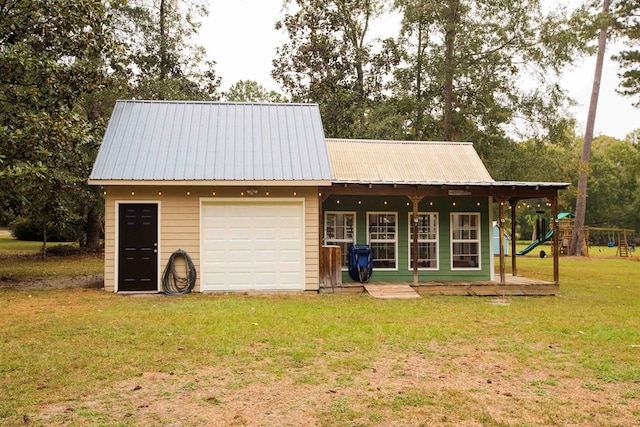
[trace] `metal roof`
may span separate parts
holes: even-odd
[[[327,139],[327,145],[334,175],[334,183],[409,184],[436,185],[434,184],[490,184],[495,183],[471,143],[461,142],[433,142]]]
[[[318,104],[277,104],[165,101],[117,101],[90,177],[90,183],[101,184],[135,183],[140,184],[162,181],[181,183],[188,182],[205,184],[220,181],[230,185],[255,181],[288,184],[293,181],[301,185],[330,185],[332,174]]]

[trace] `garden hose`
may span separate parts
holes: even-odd
[[[172,253],[165,268],[163,275],[163,283],[164,293],[168,295],[180,295],[190,293],[194,288],[196,280],[196,269],[189,255],[184,251],[180,249]],[[180,276],[176,270],[175,261],[177,257],[183,257],[185,261],[186,272],[184,276]]]

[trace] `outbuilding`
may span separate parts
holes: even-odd
[[[321,291],[325,284],[320,274],[323,246],[339,246],[343,252],[341,287],[357,286],[346,273],[348,247],[356,242],[370,245],[374,253],[372,282],[410,282],[417,287],[436,282],[478,282],[507,285],[504,270],[504,254],[500,253],[500,280],[496,279],[492,238],[492,221],[502,219],[503,206],[530,197],[546,198],[557,211],[557,191],[567,187],[567,183],[536,183],[494,182],[470,143],[347,140],[325,139],[318,105],[165,101],[118,101],[107,129],[89,181],[104,188],[105,204],[105,290],[117,292],[163,292],[161,274],[172,254],[179,249],[189,254],[197,274],[195,291]],[[499,218],[493,218],[493,203],[500,204]],[[558,285],[556,257],[554,281],[551,294]]]

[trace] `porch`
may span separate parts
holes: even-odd
[[[503,283],[494,280],[486,281],[430,281],[420,282],[416,285],[412,282],[382,282],[376,281],[375,285],[379,288],[388,288],[391,293],[400,285],[409,286],[421,295],[473,296],[553,296],[559,294],[559,284],[546,281],[505,274]],[[322,287],[319,293],[365,293],[365,284],[353,282],[345,282],[337,287]]]

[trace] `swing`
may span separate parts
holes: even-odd
[[[610,232],[608,233],[609,237],[609,242],[607,246],[610,248],[612,248],[616,246],[614,238],[614,236],[613,232]]]

